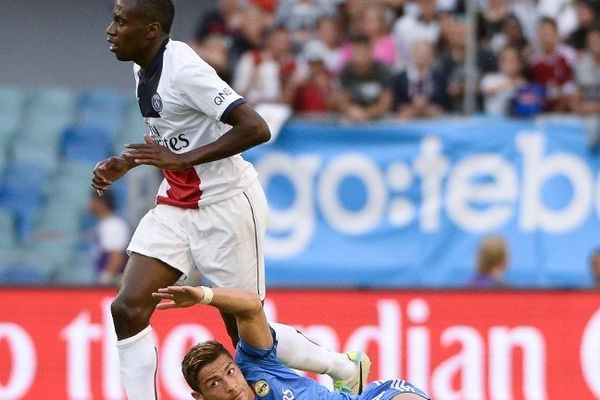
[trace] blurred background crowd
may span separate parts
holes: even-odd
[[[330,119],[343,124],[383,120],[395,122],[478,115],[497,117],[525,118],[558,113],[581,117],[590,123],[588,143],[592,151],[600,142],[600,0],[215,0],[198,2],[198,15],[177,14],[175,24],[191,26],[189,35],[173,39],[184,40],[252,105],[269,113],[284,108],[286,117]],[[36,74],[29,71],[32,63],[19,60],[56,44],[40,40],[20,41],[14,34],[19,23],[9,18],[6,45],[9,56],[3,61],[7,66],[0,88],[0,284],[116,284],[125,258],[124,250],[132,228],[154,201],[155,190],[161,178],[155,168],[137,168],[113,187],[110,198],[99,199],[90,189],[91,171],[97,161],[122,151],[124,143],[139,142],[145,129],[134,95],[130,64],[115,79],[131,83],[126,87],[102,89],[86,66],[78,67],[88,57],[117,65],[107,49],[98,55],[75,43],[78,39],[68,28],[54,32],[75,42],[58,44],[77,69],[68,73],[75,79],[80,75],[85,86],[74,89],[59,83],[64,76],[46,76],[56,63],[46,58],[35,61]],[[508,248],[501,238],[491,242],[493,266],[479,261],[472,285],[503,285],[500,278],[508,265]],[[48,85],[32,88],[9,80],[19,72],[12,63],[19,63],[35,83],[40,75]],[[102,0],[106,18],[77,9],[83,20],[108,25],[113,2]],[[36,14],[37,6],[30,5],[33,20],[49,23],[47,28],[56,29],[57,20]],[[600,269],[593,256],[590,263],[600,285]],[[103,33],[98,29],[89,35],[103,42]],[[38,23],[39,32],[49,31]],[[94,71],[100,76],[103,66]],[[58,1],[56,7],[68,6]],[[491,270],[493,278],[484,277]]]
[[[599,3],[594,0],[478,0],[472,3],[461,0],[245,0],[220,0],[216,8],[204,15],[199,22],[192,43],[199,54],[252,103],[285,103],[296,113],[339,113],[347,121],[368,121],[391,115],[403,119],[480,112],[490,115],[530,116],[545,112],[577,113],[583,115],[596,114],[600,109],[600,44]]]

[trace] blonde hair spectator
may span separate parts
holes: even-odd
[[[469,286],[477,288],[496,288],[505,286],[503,282],[503,277],[507,269],[509,258],[509,251],[507,242],[502,236],[491,235],[485,237],[480,241],[477,252],[476,267],[477,271],[475,276],[470,281]]]

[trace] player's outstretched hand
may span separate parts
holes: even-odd
[[[156,305],[156,309],[162,309],[179,308],[188,307],[200,303],[204,296],[203,289],[190,286],[170,286],[168,287],[159,289],[151,295],[159,301],[166,300],[171,300],[167,302],[161,302]]]
[[[151,165],[164,170],[171,170],[175,171],[185,169],[187,165],[185,158],[185,154],[177,154],[172,152],[167,148],[155,142],[149,134],[144,136],[144,143],[129,144],[125,145],[126,151],[121,155],[124,157],[132,161],[137,164]]]

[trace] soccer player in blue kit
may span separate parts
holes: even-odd
[[[195,346],[187,352],[182,363],[182,372],[187,382],[193,391],[192,396],[198,400],[250,400],[254,399],[305,400],[425,400],[430,399],[424,392],[404,380],[375,381],[369,384],[360,395],[330,391],[324,386],[309,378],[303,377],[281,364],[277,359],[277,339],[275,331],[269,326],[260,298],[256,294],[236,289],[181,286],[170,286],[153,293],[153,297],[158,300],[168,300],[157,305],[157,309],[166,309],[191,306],[195,304],[211,305],[220,311],[234,315],[238,326],[239,338],[235,358],[217,341],[206,341]]]

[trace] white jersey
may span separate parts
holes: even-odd
[[[230,126],[220,122],[221,118],[245,100],[217,75],[214,69],[205,62],[187,44],[169,39],[163,45],[146,70],[142,70],[138,65],[134,65],[138,101],[142,114],[154,140],[176,154],[185,153],[213,142],[229,130]],[[162,171],[165,178],[159,188],[156,200],[157,204],[166,204],[184,208],[197,208],[217,202],[242,192],[258,177],[253,166],[239,155],[177,171]]]

